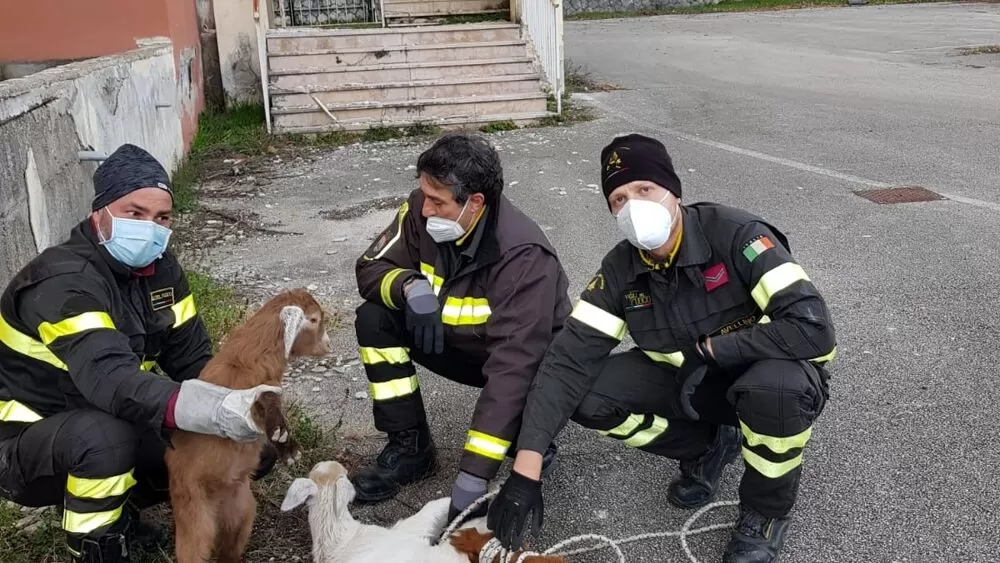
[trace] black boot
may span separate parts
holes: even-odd
[[[97,538],[80,538],[72,536],[67,539],[67,543],[71,550],[73,563],[128,563],[132,561],[127,534],[123,532],[105,534]]]
[[[790,518],[767,518],[746,506],[741,504],[739,517],[730,539],[723,563],[773,563],[777,560],[779,552],[783,545],[790,523]]]
[[[682,509],[691,509],[703,506],[712,500],[716,494],[723,470],[729,464],[736,460],[739,455],[742,443],[740,431],[732,426],[720,425],[715,438],[705,453],[695,460],[681,460],[679,464],[681,476],[669,485],[668,502]]]
[[[430,476],[436,468],[436,453],[429,429],[425,423],[416,428],[389,433],[388,443],[377,458],[375,465],[362,469],[352,480],[356,490],[355,503],[371,503],[384,501],[395,497],[401,487],[424,479]]]

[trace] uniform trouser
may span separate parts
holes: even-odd
[[[85,542],[105,535],[123,533],[129,521],[125,506],[127,500],[139,509],[168,500],[167,471],[163,458],[165,446],[151,430],[138,428],[98,410],[76,410],[57,414],[26,426],[16,434],[0,429],[0,473],[0,494],[20,505],[36,507],[63,505],[62,528],[66,531],[69,548],[79,554]]]
[[[405,312],[394,311],[380,305],[367,301],[357,308],[355,326],[361,357],[369,383],[370,394],[373,401],[374,422],[377,429],[384,432],[394,432],[413,428],[427,421],[414,361],[430,371],[458,383],[479,388],[485,387],[486,381],[482,373],[484,363],[445,344],[443,353],[426,355],[415,348],[405,325]]]
[[[680,384],[675,367],[652,360],[637,349],[608,357],[596,382],[572,416],[573,421],[641,450],[678,460],[694,460],[700,456],[714,439],[719,425],[738,426],[743,433],[742,455],[745,469],[739,489],[740,501],[767,517],[787,516],[795,503],[801,474],[802,453],[812,433],[812,424],[824,408],[828,395],[825,372],[806,361],[766,360],[757,362],[738,372],[709,372],[692,397],[691,403],[701,420],[694,421],[685,416],[679,401]]]

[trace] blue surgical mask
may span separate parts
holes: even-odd
[[[105,208],[112,220],[112,230],[111,237],[101,242],[112,256],[124,265],[134,268],[143,268],[162,256],[167,247],[172,230],[150,221],[128,219],[115,217]]]

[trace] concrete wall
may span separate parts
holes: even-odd
[[[167,38],[141,42],[141,47],[123,54],[97,58],[52,68],[21,78],[0,82],[0,254],[0,287],[5,286],[13,274],[40,251],[65,239],[70,228],[86,216],[93,193],[92,175],[98,163],[79,161],[78,151],[90,149],[108,154],[126,141],[144,147],[157,157],[169,171],[175,170],[185,152],[183,108],[187,97],[186,86],[177,80],[175,51]]]
[[[568,16],[579,13],[590,12],[631,13],[666,8],[710,4],[716,4],[720,0],[563,0],[564,6],[564,14]]]
[[[253,15],[253,0],[213,0],[219,60],[223,88],[225,92],[227,107],[234,101],[262,101],[257,43],[257,37]],[[267,17],[266,12],[267,0],[260,0],[262,20]]]

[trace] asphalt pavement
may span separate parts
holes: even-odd
[[[508,196],[544,227],[565,262],[574,299],[619,236],[598,189],[600,148],[616,134],[636,131],[656,136],[667,145],[683,183],[685,202],[708,200],[748,208],[785,230],[795,256],[826,297],[834,316],[840,353],[833,367],[832,396],[807,448],[799,499],[782,562],[988,562],[1000,558],[997,473],[998,330],[1000,231],[1000,55],[962,55],[960,48],[1000,43],[1000,4],[927,4],[566,22],[566,54],[598,78],[626,89],[590,94],[582,101],[595,107],[599,119],[565,128],[527,129],[490,135],[504,158]],[[383,443],[371,424],[370,405],[353,335],[353,309],[360,301],[354,285],[353,261],[393,214],[391,198],[415,187],[412,167],[425,144],[396,141],[311,153],[296,161],[276,162],[254,198],[217,199],[209,204],[254,211],[273,228],[302,235],[238,239],[212,249],[204,259],[214,272],[268,293],[279,287],[308,285],[343,316],[334,334],[335,360],[291,374],[290,392],[329,422],[338,422],[353,453],[370,462]],[[532,543],[543,548],[575,534],[598,533],[613,537],[679,529],[692,513],[669,506],[665,492],[677,463],[632,450],[570,424],[560,437],[561,462],[546,488],[545,529]],[[421,372],[427,408],[445,469],[429,482],[407,489],[398,500],[354,512],[368,521],[387,522],[411,513],[414,507],[449,492],[475,392]],[[948,196],[941,201],[880,205],[859,197],[854,191],[914,184]],[[687,561],[675,537],[624,546],[629,562]],[[691,551],[704,563],[720,561],[728,534],[719,530],[690,539]],[[742,467],[728,469],[719,499],[735,500]],[[724,506],[695,525],[732,520],[736,510]],[[614,561],[607,549],[572,561]],[[323,212],[336,208],[354,210],[336,221]],[[371,213],[348,207],[366,202]]]

